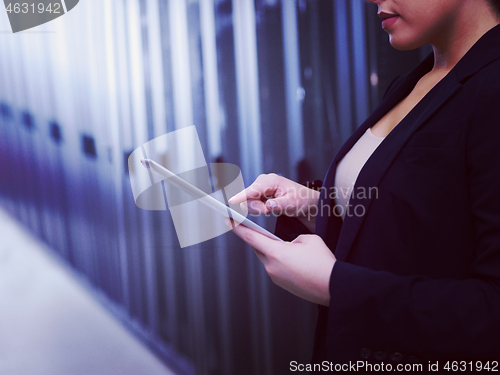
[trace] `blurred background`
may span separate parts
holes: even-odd
[[[81,0],[76,8],[64,16],[36,28],[12,35],[6,12],[0,11],[0,207],[13,215],[91,285],[115,317],[179,374],[256,375],[289,374],[289,361],[310,362],[317,306],[303,301],[274,286],[250,248],[231,233],[185,249],[180,249],[169,211],[144,211],[135,207],[126,165],[129,154],[148,140],[186,126],[196,125],[207,162],[228,162],[240,166],[247,186],[261,173],[275,172],[301,182],[323,178],[337,149],[378,104],[391,80],[412,68],[431,51],[427,48],[404,52],[393,50],[380,26],[376,6],[360,0]],[[272,229],[272,219],[260,223]]]

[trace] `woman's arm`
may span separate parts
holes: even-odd
[[[453,126],[461,128],[464,141],[463,152],[450,166],[454,172],[464,176],[467,186],[451,186],[447,193],[453,194],[454,190],[467,191],[469,204],[455,203],[464,209],[459,213],[470,219],[471,231],[474,235],[470,266],[462,279],[396,275],[390,272],[378,271],[340,261],[336,262],[330,281],[331,300],[328,313],[328,349],[331,358],[352,358],[364,347],[372,351],[395,352],[428,360],[447,359],[457,360],[480,359],[485,360],[500,359],[500,158],[500,115],[498,86],[490,85],[485,82],[476,96],[472,95],[462,119],[455,119]],[[421,267],[424,270],[432,269],[434,260],[431,255]],[[457,266],[457,261],[452,255],[447,258],[450,270]],[[419,168],[432,168],[432,163],[418,160]],[[437,248],[435,257],[453,253],[452,249],[447,248],[441,254]],[[494,83],[499,81],[490,75],[486,78]],[[449,215],[448,220],[454,223],[454,217]],[[406,249],[402,248],[400,254],[405,255]],[[438,186],[436,179],[428,179]],[[378,250],[375,242],[373,252]]]

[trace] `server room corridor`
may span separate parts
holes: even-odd
[[[0,375],[136,375],[140,374],[157,375],[175,375],[135,337],[128,331],[106,310],[99,303],[70,268],[62,263],[49,248],[0,207]]]

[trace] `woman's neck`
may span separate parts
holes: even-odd
[[[487,32],[500,23],[500,18],[491,8],[486,1],[478,7],[477,2],[470,2],[469,4],[475,3],[472,9],[466,7],[458,14],[455,20],[446,31],[439,36],[432,45],[434,53],[434,66],[432,71],[436,73],[449,72],[476,42]]]

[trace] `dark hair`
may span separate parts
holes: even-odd
[[[488,0],[488,1],[493,9],[497,14],[498,15],[500,15],[500,0]]]

